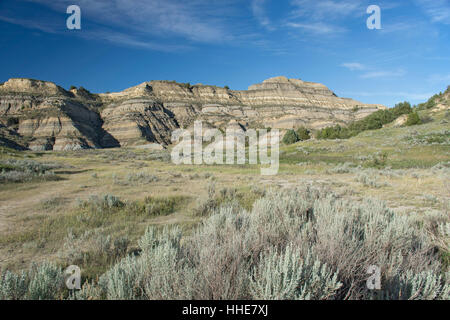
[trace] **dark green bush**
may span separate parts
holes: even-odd
[[[348,128],[342,127],[339,125],[337,125],[333,127],[328,127],[321,130],[317,132],[316,137],[318,139],[344,139],[349,138],[354,135]]]
[[[293,130],[288,130],[284,136],[282,140],[283,143],[288,145],[291,144],[295,143],[300,140],[299,139],[296,132]]]
[[[299,140],[302,141],[309,140],[311,138],[310,135],[310,131],[304,127],[301,127],[297,129],[296,133]]]
[[[342,127],[339,125],[325,128],[317,132],[316,137],[319,139],[347,139],[367,130],[373,130],[382,128],[386,124],[390,123],[403,114],[409,114],[413,111],[409,102],[403,102],[395,105],[393,108],[384,110],[379,110],[373,113],[361,120],[350,123],[348,127]]]
[[[405,124],[406,126],[410,126],[414,125],[421,124],[421,120],[417,112],[414,112],[409,114],[407,120]]]

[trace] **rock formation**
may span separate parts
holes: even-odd
[[[303,126],[312,129],[338,124],[344,125],[385,107],[380,105],[369,105],[350,99],[338,97],[324,85],[283,77],[276,77],[251,86],[247,90],[235,91],[214,86],[181,84],[171,81],[150,81],[117,93],[93,94],[82,88],[67,91],[51,82],[27,79],[11,79],[0,85],[0,144],[18,148],[28,148],[34,150],[71,150],[83,148],[100,148],[136,145],[159,144],[164,146],[170,144],[171,132],[177,128],[190,128],[195,120],[201,120],[209,127],[225,128],[229,125],[245,128],[269,128],[288,129]]]

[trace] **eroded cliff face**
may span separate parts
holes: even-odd
[[[351,99],[339,98],[324,85],[283,77],[276,77],[251,86],[246,91],[235,91],[214,86],[181,84],[169,81],[150,81],[117,93],[99,94],[92,94],[82,89],[75,89],[68,91],[50,82],[27,79],[11,79],[0,86],[0,143],[18,146],[35,150],[70,150],[84,148],[98,148],[148,144],[155,143],[166,145],[170,144],[171,132],[179,127],[190,128],[195,120],[203,120],[208,126],[222,128],[237,124],[243,128],[270,128],[288,129],[303,126],[314,129],[337,124],[344,124],[362,118],[375,111],[386,107],[379,105],[369,105]]]
[[[94,101],[85,98],[81,99],[76,93],[68,91],[49,82],[26,79],[12,79],[0,86],[0,121],[5,128],[17,134],[16,140],[13,136],[3,137],[26,148],[33,150],[73,150],[85,148],[97,148],[107,146],[119,146],[118,142],[113,141],[108,145],[101,142],[110,135],[102,129],[103,122],[99,115],[93,108]]]
[[[144,144],[150,142],[155,142],[164,145],[170,144],[171,132],[179,127],[173,113],[161,104],[154,100],[146,98],[130,98],[117,103],[110,103],[101,113],[101,117],[105,121],[103,127],[113,137],[119,141],[121,146]]]

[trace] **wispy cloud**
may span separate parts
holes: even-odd
[[[341,33],[346,31],[346,29],[340,26],[322,23],[318,22],[314,23],[298,23],[290,22],[285,25],[292,28],[300,29],[304,31],[316,34],[332,34]]]
[[[446,0],[416,0],[416,2],[424,11],[431,19],[432,22],[439,23],[450,24],[450,1]]]
[[[267,15],[266,8],[265,10],[266,0],[252,0],[251,6],[254,17],[258,20],[259,24],[268,30],[272,31],[275,29]]]
[[[250,30],[243,27],[246,22],[242,21],[231,20],[241,14],[236,6],[236,0],[225,1],[213,0],[193,0],[188,2],[180,0],[148,0],[144,1],[138,0],[79,0],[75,3],[80,6],[82,13],[82,30],[78,32],[79,36],[86,38],[93,38],[123,45],[161,51],[179,50],[181,48],[191,48],[195,43],[224,44],[233,42],[237,43],[246,36],[242,30]],[[67,6],[73,4],[73,0],[26,0],[48,7],[56,12],[65,12]],[[32,21],[17,19],[13,22],[10,18],[8,22],[15,23],[30,28],[35,28],[45,32],[59,32],[49,27]],[[91,28],[85,28],[87,24]]]
[[[405,75],[406,73],[403,69],[399,69],[395,71],[373,71],[367,72],[361,75],[360,77],[363,79],[367,79],[384,78],[390,78],[401,77]]]
[[[43,32],[48,33],[58,33],[57,28],[56,26],[44,21],[36,21],[25,19],[0,16],[0,20],[9,23],[21,26],[27,28],[32,29],[36,29]]]
[[[363,64],[356,62],[347,62],[349,63],[345,63],[341,64],[341,66],[348,69],[352,71],[359,70],[363,70],[367,68]]]
[[[78,34],[83,38],[92,40],[93,39],[102,39],[105,41],[115,44],[128,47],[132,47],[164,52],[185,51],[192,49],[192,47],[186,45],[182,45],[167,43],[162,43],[154,42],[147,40],[141,40],[127,34],[117,32],[105,31],[94,31],[92,32],[86,32]]]
[[[292,27],[301,27],[306,30],[316,33],[326,34],[341,33],[346,32],[351,30],[341,26],[348,24],[350,19],[358,20],[362,24],[365,20],[367,16],[366,10],[369,5],[373,4],[373,1],[367,0],[291,0],[291,4],[293,8],[286,25]],[[381,7],[382,11],[395,9],[403,4],[394,1],[378,0],[376,4]],[[406,26],[398,24],[389,29],[393,31]]]
[[[347,62],[340,65],[340,66],[348,69],[351,71],[355,71],[364,72],[360,76],[360,78],[365,79],[388,78],[402,77],[406,74],[405,70],[400,68],[395,70],[378,70],[372,66],[368,66],[358,62]]]
[[[217,1],[213,7],[210,2],[198,0],[189,2],[174,0],[167,0],[163,1],[151,0],[144,1],[136,0],[99,0],[95,1],[87,0],[78,0],[77,4],[81,7],[83,16],[102,25],[112,27],[119,27],[128,30],[138,31],[148,35],[162,34],[182,37],[193,41],[206,42],[217,41],[227,36],[225,24],[218,11],[221,7],[226,11],[225,5],[218,6]],[[50,0],[31,0],[56,9],[60,11],[72,4],[73,0],[62,0],[58,1]]]
[[[349,30],[344,27],[343,19],[353,15],[362,15],[366,12],[360,1],[348,0],[323,0],[319,1],[313,0],[291,0],[292,10],[285,24],[288,27],[302,30],[305,33],[310,33],[314,35],[328,35],[341,34],[346,32]]]

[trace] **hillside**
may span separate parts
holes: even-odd
[[[417,105],[420,110],[432,109],[436,110],[440,110],[447,109],[450,104],[450,86],[448,86],[445,92],[442,92],[433,96],[427,102]]]
[[[29,151],[21,152],[0,146],[0,269],[13,271],[28,270],[33,261],[46,270],[76,265],[82,269],[84,286],[78,299],[95,299],[120,298],[135,299],[160,297],[161,290],[152,291],[149,280],[174,275],[197,280],[182,286],[198,293],[193,297],[201,299],[261,297],[247,292],[247,285],[230,292],[219,291],[230,283],[228,279],[253,279],[250,265],[242,264],[249,255],[258,264],[260,255],[274,245],[278,248],[293,245],[306,251],[314,247],[313,258],[328,265],[328,272],[335,272],[341,289],[324,294],[323,298],[341,299],[345,297],[352,299],[371,298],[371,294],[365,286],[367,275],[365,266],[379,263],[383,274],[382,293],[391,300],[412,298],[433,299],[439,294],[448,299],[449,280],[445,277],[450,265],[449,242],[450,176],[450,114],[448,104],[445,109],[434,107],[419,111],[419,115],[428,121],[414,126],[387,126],[374,130],[367,130],[347,139],[309,140],[281,146],[279,173],[273,176],[261,176],[259,165],[176,165],[170,162],[170,150],[147,150],[125,146],[121,148],[70,150],[55,152]],[[130,277],[139,277],[146,291],[125,291],[117,270],[134,270],[136,262],[143,267],[161,263],[151,277],[132,271]],[[29,298],[29,294],[3,290],[4,297]],[[45,299],[59,299],[64,292],[55,287]],[[104,280],[117,282],[119,291],[100,285]],[[235,263],[242,272],[237,275],[226,267]],[[168,291],[166,297],[181,298],[183,293]],[[97,95],[85,112],[95,112]],[[188,268],[176,269],[187,260],[195,263]],[[51,287],[57,282],[44,278],[45,285]],[[150,243],[167,243],[171,246],[155,247]],[[178,250],[168,262],[164,253],[172,253]],[[146,256],[147,249],[159,251]],[[116,295],[117,292],[129,292],[127,296]],[[4,128],[10,135],[14,136],[12,129]],[[25,276],[35,276],[31,271],[26,271]],[[274,256],[273,262],[282,260]],[[329,278],[325,273],[321,281]],[[160,240],[171,236],[170,241]]]
[[[230,123],[237,123],[244,128],[271,128],[288,129],[303,126],[314,129],[355,121],[386,107],[379,105],[369,105],[350,99],[338,97],[324,85],[285,77],[276,77],[251,86],[245,91],[235,91],[219,87],[199,84],[195,85],[177,83],[173,81],[150,81],[117,93],[93,94],[82,88],[66,90],[50,82],[28,79],[11,79],[0,85],[0,144],[10,147],[36,150],[71,150],[91,148],[104,148],[155,143],[165,146],[169,144],[172,130],[180,127],[190,128],[195,120],[202,120],[214,127],[223,128]]]

